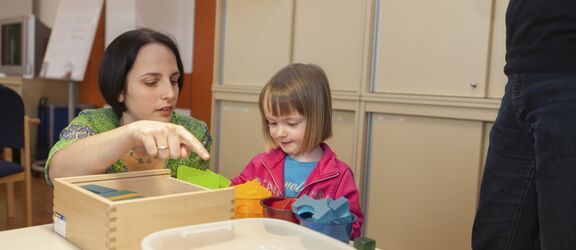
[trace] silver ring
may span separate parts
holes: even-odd
[[[157,150],[164,150],[169,148],[169,146],[165,145],[163,146],[161,146],[157,147]]]

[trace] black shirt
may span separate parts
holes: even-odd
[[[506,15],[506,60],[505,73],[508,75],[512,73],[576,73],[576,0],[510,0]]]

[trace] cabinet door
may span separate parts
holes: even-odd
[[[261,129],[261,120],[257,104],[227,101],[218,102],[219,116],[216,122],[217,131],[215,135],[217,141],[215,145],[217,148],[218,156],[216,170],[221,174],[229,178],[237,177],[253,156],[264,151]]]
[[[367,236],[377,239],[379,248],[401,250],[424,249],[469,249],[472,224],[474,216],[478,182],[483,124],[479,121],[471,121],[377,114],[373,114],[370,120],[370,137],[368,176]]]
[[[494,15],[492,36],[491,41],[490,65],[489,70],[488,93],[487,97],[500,99],[503,95],[506,82],[507,82],[507,78],[504,73],[505,57],[506,50],[505,46],[506,38],[505,15],[507,6],[509,1],[507,0],[500,0],[498,1],[494,1],[495,14]]]
[[[338,159],[342,160],[354,169],[352,165],[355,149],[354,143],[355,127],[354,129],[355,121],[355,116],[354,112],[346,111],[333,111],[332,118],[333,137],[326,141],[330,146],[332,150],[336,153]]]
[[[263,86],[272,75],[290,62],[291,45],[292,13],[293,3],[289,0],[227,0],[222,14],[224,23],[222,36],[223,42],[222,55],[221,77],[222,83],[226,85],[250,85]]]
[[[491,11],[493,1],[458,0],[415,1],[381,0],[377,6],[377,38],[375,43],[377,48],[375,63],[375,92],[459,96],[485,97],[486,77],[488,59],[488,48],[490,35]]]
[[[296,2],[294,37],[294,62],[312,63],[320,65],[327,73],[333,90],[358,91],[362,80],[362,70],[366,60],[363,58],[365,37],[365,19],[367,4],[366,0],[351,1],[347,0],[308,0]],[[318,17],[320,12],[322,16]]]

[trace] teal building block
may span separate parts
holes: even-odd
[[[301,216],[299,217],[306,218],[311,217],[314,213],[314,208],[311,204],[313,203],[314,199],[313,199],[307,195],[303,195],[302,197],[297,199],[291,206],[292,206],[292,210],[295,214]]]
[[[98,185],[93,184],[90,184],[81,186],[83,188],[97,194],[101,194],[111,192],[116,191],[116,189],[114,189]]]
[[[337,200],[329,202],[330,209],[333,211],[334,215],[334,220],[339,223],[349,223],[352,218],[352,217],[350,213],[349,202],[345,197],[341,197],[337,199]]]
[[[334,214],[334,213],[332,209],[330,209],[328,202],[333,199],[327,198],[326,199],[316,200],[315,207],[314,205],[315,212],[312,218],[316,221],[320,223],[327,223],[335,219]]]
[[[333,215],[328,205],[328,199],[315,200],[308,196],[305,195],[298,199],[292,204],[292,208],[293,212],[302,218],[310,218],[315,221],[320,223],[324,223],[333,219]]]

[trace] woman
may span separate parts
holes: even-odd
[[[60,139],[50,151],[45,170],[47,182],[51,184],[53,179],[59,177],[121,172],[165,168],[169,168],[174,177],[178,166],[183,165],[203,169],[207,168],[209,155],[206,148],[210,148],[211,140],[206,124],[191,117],[178,114],[174,111],[183,82],[183,67],[176,43],[165,35],[149,29],[139,29],[126,32],[114,39],[106,50],[100,66],[99,79],[100,90],[104,98],[111,108],[84,110],[61,132]]]

